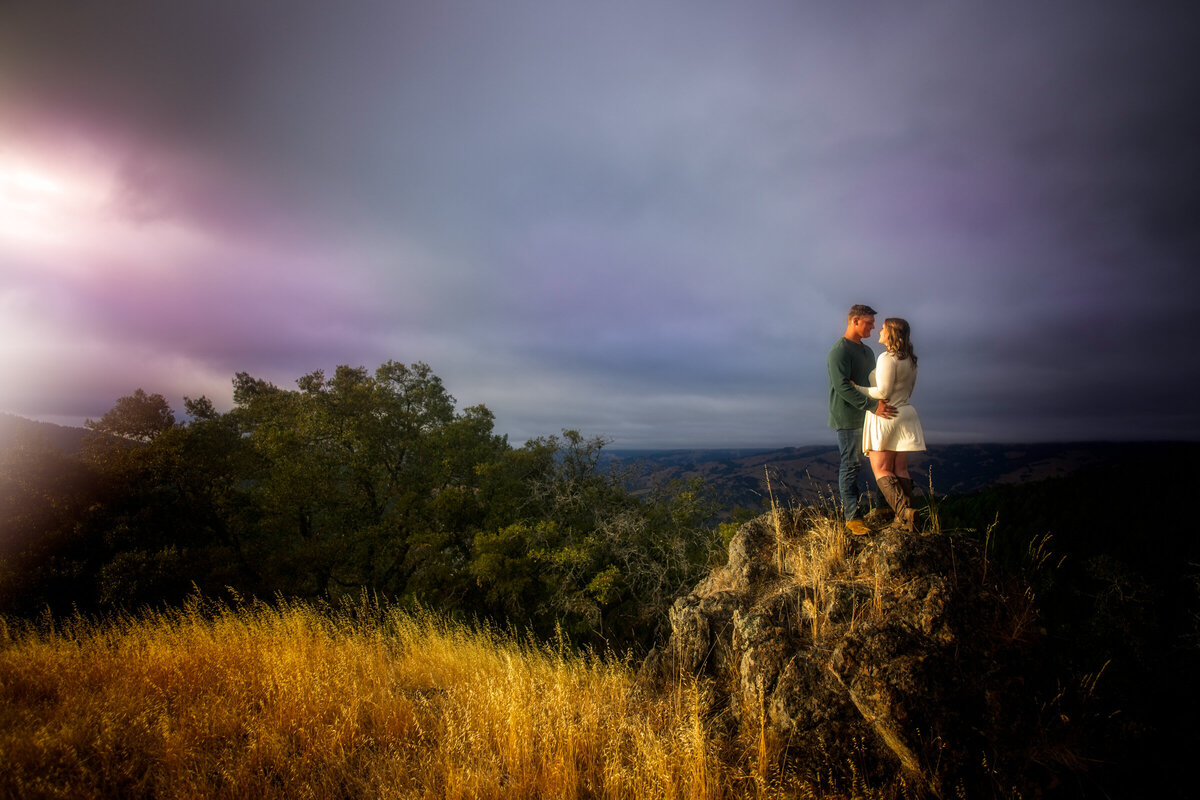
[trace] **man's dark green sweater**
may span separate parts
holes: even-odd
[[[869,374],[875,368],[875,354],[868,345],[842,337],[835,343],[828,356],[827,363],[830,383],[829,426],[835,429],[863,428],[865,412],[876,407],[877,401],[859,392],[851,385],[851,381],[861,386],[870,386]]]

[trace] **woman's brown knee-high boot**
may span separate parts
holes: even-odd
[[[905,496],[909,507],[912,511],[911,518],[911,526],[909,529],[915,532],[919,532],[922,526],[918,517],[914,502],[914,486],[912,478],[897,478],[902,492]]]
[[[915,531],[915,513],[911,506],[909,498],[903,490],[901,482],[897,477],[888,475],[877,478],[876,482],[885,498],[894,511],[896,523],[908,530]]]

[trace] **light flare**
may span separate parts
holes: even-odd
[[[103,212],[110,193],[110,182],[75,165],[66,164],[55,167],[27,158],[0,155],[0,241],[10,244],[43,247],[69,242],[80,230],[90,228]]]

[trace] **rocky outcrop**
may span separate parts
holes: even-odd
[[[855,762],[855,769],[887,776],[902,771],[907,785],[937,796],[1021,786],[1038,758],[1030,752],[1040,711],[1023,678],[1040,638],[1031,592],[1021,590],[1020,580],[991,574],[978,537],[964,534],[916,534],[882,524],[870,536],[848,538],[837,522],[807,508],[763,516],[743,525],[730,542],[728,561],[673,605],[670,642],[647,661],[647,671],[663,676],[691,674],[710,682],[741,735],[767,737],[790,764]]]

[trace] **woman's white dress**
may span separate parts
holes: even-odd
[[[870,375],[873,387],[857,387],[859,391],[875,399],[882,399],[897,410],[896,416],[887,420],[868,411],[865,416],[863,435],[863,451],[867,453],[878,450],[908,452],[926,450],[922,426],[915,408],[908,402],[916,382],[917,369],[910,358],[899,360],[891,351],[879,355],[875,369]]]

